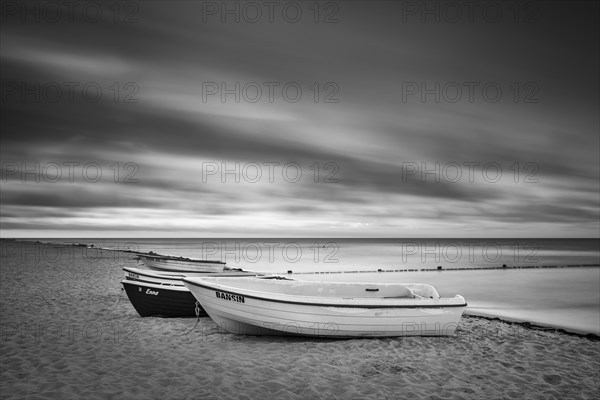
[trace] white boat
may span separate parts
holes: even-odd
[[[441,298],[435,288],[426,284],[384,283],[353,283],[298,281],[285,278],[271,279],[266,277],[246,278],[188,277],[182,280],[210,317],[224,330],[238,334],[257,335],[281,335],[333,337],[445,336],[454,334],[466,305],[464,297],[457,295],[452,298]]]
[[[138,256],[146,266],[152,269],[164,271],[191,272],[205,272],[218,273],[223,271],[226,263],[221,261],[207,260],[200,260],[187,258],[153,254],[139,253]]]

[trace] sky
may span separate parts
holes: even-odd
[[[504,2],[377,1],[215,2],[173,1],[81,2],[2,2],[1,47],[1,148],[0,237],[396,237],[401,238],[600,237],[599,21],[598,2]]]

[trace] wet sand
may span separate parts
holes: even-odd
[[[138,265],[132,254],[87,249],[80,247],[9,243],[3,241],[0,288],[1,343],[0,352],[0,398],[5,399],[180,399],[184,398],[253,399],[257,398],[298,399],[392,399],[401,398],[434,399],[486,398],[525,399],[593,399],[600,395],[600,341],[558,331],[468,316],[464,316],[454,337],[335,340],[267,337],[244,337],[221,332],[209,318],[193,319],[140,318],[120,289],[121,267]]]

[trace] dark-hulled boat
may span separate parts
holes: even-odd
[[[189,290],[184,286],[179,285],[161,284],[125,279],[121,282],[125,290],[129,299],[136,310],[141,317],[149,317],[153,316],[164,317],[192,317],[196,316],[196,300]],[[206,315],[203,309],[199,308],[200,315]]]
[[[196,317],[196,300],[189,290],[183,283],[182,278],[187,277],[212,276],[227,277],[254,277],[255,273],[238,270],[230,270],[220,273],[198,273],[155,271],[129,267],[124,267],[125,279],[121,282],[131,303],[141,317],[157,316],[162,317]],[[204,310],[199,306],[200,316],[207,316]]]

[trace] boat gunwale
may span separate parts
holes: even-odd
[[[183,272],[185,271],[180,272],[169,270],[159,270],[145,269],[134,267],[122,267],[123,271],[147,277],[159,279],[172,280],[181,281],[185,277],[196,277],[194,276],[187,276],[187,274],[214,274],[210,272]]]
[[[466,301],[462,304],[425,304],[421,305],[391,304],[373,304],[369,305],[363,304],[333,303],[321,303],[293,300],[289,300],[267,297],[263,297],[252,294],[241,293],[237,293],[229,289],[225,289],[196,282],[187,278],[183,278],[184,283],[210,290],[218,291],[227,294],[264,301],[268,301],[280,303],[320,307],[356,308],[363,309],[387,309],[408,308],[412,309],[429,308],[437,309],[467,307]],[[352,298],[336,298],[342,300],[371,299],[379,299],[367,297],[362,298],[358,297]],[[312,297],[308,296],[289,295],[295,297]],[[424,299],[416,301],[427,301],[432,299]],[[443,298],[446,299],[456,299],[458,295],[452,298]],[[381,299],[393,299],[391,298],[378,298]],[[265,293],[263,292],[255,292],[258,293]]]
[[[163,284],[137,280],[125,278],[125,279],[121,280],[121,284],[127,284],[141,286],[147,286],[156,289],[163,289],[174,290],[180,292],[187,292],[190,290],[184,285]]]
[[[193,278],[216,277],[250,277],[257,276],[257,273],[246,271],[238,271],[208,272],[190,272],[186,275],[181,273],[172,275],[165,271],[149,270],[132,267],[124,267],[122,268],[125,273],[125,279],[132,281],[159,284],[165,286],[169,285],[185,287],[182,281],[182,279],[186,277]],[[136,275],[138,276],[132,276],[131,274]]]

